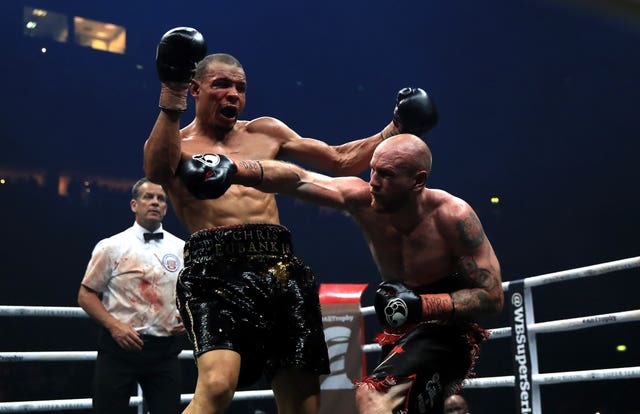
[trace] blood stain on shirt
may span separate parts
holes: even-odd
[[[160,306],[162,304],[159,295],[150,282],[146,280],[142,280],[140,284],[140,288],[141,296],[151,305],[156,305]]]

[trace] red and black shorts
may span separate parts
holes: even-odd
[[[479,344],[487,338],[487,332],[478,325],[473,323],[450,324],[426,322],[401,330],[386,330],[377,336],[376,341],[382,345],[381,363],[376,367],[371,375],[358,383],[358,386],[369,386],[384,393],[393,385],[411,380],[413,381],[404,404],[393,413],[411,414],[442,413],[444,398],[459,388],[463,380],[469,377],[479,352]]]
[[[317,284],[312,271],[293,255],[290,232],[280,225],[248,224],[248,225],[213,228],[194,233],[185,244],[185,266],[179,277],[176,290],[178,308],[197,357],[207,351],[224,349],[237,351],[242,357],[239,387],[247,386],[257,381],[264,372],[270,378],[281,368],[294,367],[320,375],[329,373],[328,357],[322,323]]]

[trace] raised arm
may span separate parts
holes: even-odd
[[[194,75],[196,64],[206,55],[206,45],[202,36],[197,30],[186,27],[179,27],[170,30],[162,36],[157,48],[156,63],[159,78],[162,84],[159,105],[161,111],[147,141],[144,146],[144,170],[147,177],[152,181],[165,186],[175,173],[180,161],[181,150],[179,114],[186,110],[186,104],[188,86]]]
[[[356,175],[368,168],[371,157],[377,145],[385,139],[400,133],[411,133],[415,135],[422,136],[437,124],[438,117],[435,105],[432,100],[425,91],[419,88],[403,88],[398,93],[393,114],[393,120],[379,132],[369,137],[355,140],[336,146],[330,146],[322,141],[310,138],[301,138],[291,130],[281,149],[279,155],[292,158],[337,176]]]
[[[158,117],[152,130],[144,146],[143,156],[144,170],[147,177],[154,182],[165,186],[173,175],[174,176],[180,162],[181,148],[179,126],[179,114],[174,112],[162,110]]]

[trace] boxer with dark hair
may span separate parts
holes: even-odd
[[[437,121],[437,112],[429,96],[422,89],[404,88],[398,95],[392,120],[379,133],[334,147],[315,139],[303,138],[277,118],[262,117],[249,121],[239,119],[246,102],[247,79],[241,63],[229,54],[207,55],[203,36],[192,28],[175,28],[166,33],[158,46],[156,63],[162,85],[159,104],[161,111],[144,147],[144,169],[150,178],[165,188],[180,220],[192,234],[185,246],[185,269],[180,275],[177,287],[178,305],[197,357],[198,378],[194,397],[185,412],[210,414],[225,411],[237,387],[254,383],[264,371],[270,377],[279,413],[312,414],[319,412],[319,375],[328,373],[328,359],[321,320],[317,284],[313,274],[293,253],[291,235],[280,223],[275,197],[252,188],[236,186],[223,193],[213,194],[209,182],[224,181],[232,176],[229,170],[218,176],[198,177],[199,171],[231,166],[218,156],[191,156],[209,153],[227,154],[240,162],[245,159],[272,159],[285,156],[338,175],[357,174],[367,167],[375,147],[386,138],[401,132],[426,133]],[[180,114],[186,110],[188,91],[195,101],[195,119],[184,127],[180,127]],[[192,173],[176,175],[179,168]]]
[[[371,161],[371,173],[369,183],[357,177],[333,178],[305,170],[293,164],[271,160],[242,161],[236,164],[230,157],[223,157],[216,167],[204,166],[195,156],[181,172],[190,183],[206,181],[206,177],[224,177],[204,183],[213,195],[237,189],[233,184],[256,187],[262,191],[284,193],[315,203],[347,211],[355,220],[363,232],[383,280],[376,293],[375,308],[383,330],[376,339],[382,347],[382,360],[370,376],[358,383],[355,399],[361,413],[442,413],[444,397],[458,388],[470,374],[481,343],[488,333],[474,322],[478,317],[496,314],[501,311],[504,302],[499,261],[475,212],[467,202],[442,190],[427,188],[426,183],[431,170],[431,153],[426,143],[414,135],[402,134],[387,139],[376,148]],[[397,396],[398,387],[408,387],[407,391],[399,402]]]

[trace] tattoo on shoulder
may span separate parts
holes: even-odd
[[[476,248],[480,246],[484,239],[484,232],[479,219],[472,211],[465,219],[459,220],[456,224],[459,235],[466,248]]]

